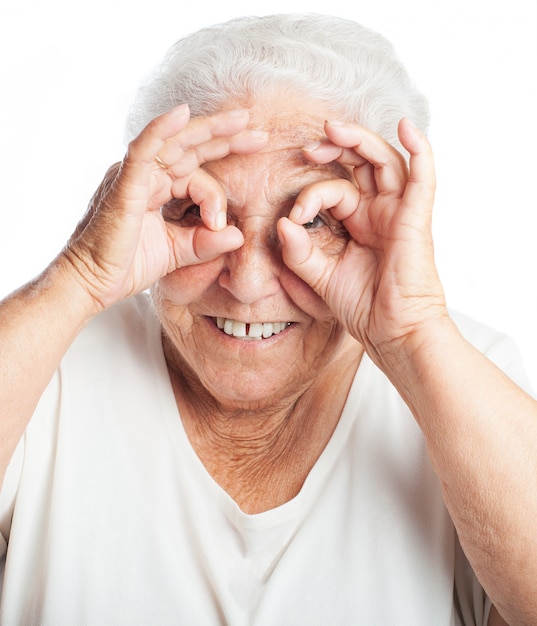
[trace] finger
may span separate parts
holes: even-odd
[[[226,226],[227,220],[227,199],[221,186],[209,173],[198,167],[190,177],[177,179],[172,182],[171,191],[173,197],[180,198],[185,198],[190,197],[195,204],[199,205],[202,219],[207,228],[214,231],[222,230]]]
[[[326,164],[335,161],[348,167],[354,168],[352,172],[355,181],[364,195],[374,195],[378,192],[373,165],[364,157],[358,154],[354,149],[337,146],[327,139],[324,139],[307,145],[303,149],[303,153],[306,158],[311,161],[318,164]]]
[[[114,193],[117,197],[115,202],[116,208],[132,214],[141,215],[146,211],[151,178],[155,168],[154,157],[169,138],[175,135],[187,124],[190,113],[187,105],[181,105],[156,118],[146,126],[142,132],[129,144],[127,152],[119,168],[113,183]],[[157,197],[159,192],[154,189],[153,194]]]
[[[334,144],[327,139],[324,139],[308,145],[303,148],[303,153],[306,158],[311,161],[318,164],[325,164],[336,161],[343,165],[354,168],[352,171],[353,177],[363,195],[376,195],[378,192],[374,169],[373,165],[364,157],[360,155],[352,148],[343,148]]]
[[[400,121],[398,130],[400,140],[403,146],[410,153],[408,183],[403,198],[403,206],[409,215],[411,211],[420,219],[430,223],[436,185],[436,180],[434,160],[430,144],[426,137],[407,118]]]
[[[325,131],[328,138],[332,143],[346,149],[336,160],[340,163],[350,165],[358,168],[357,175],[367,171],[367,167],[360,171],[361,162],[351,153],[354,153],[372,165],[376,189],[381,193],[402,194],[406,183],[407,173],[407,168],[405,159],[391,144],[375,133],[357,124],[349,123],[325,122]],[[368,174],[367,183],[368,189],[372,189],[370,173]]]
[[[221,138],[216,138],[204,143],[192,147],[188,150],[180,155],[179,160],[174,163],[168,163],[168,173],[174,177],[180,177],[187,176],[200,166],[205,163],[223,158],[232,153],[239,154],[251,154],[261,149],[266,143],[268,139],[268,133],[263,131],[251,130],[245,130],[234,136]]]
[[[332,179],[325,181],[319,181],[306,186],[299,194],[289,215],[290,220],[298,224],[304,224],[314,219],[320,210],[328,210],[337,219],[342,221],[350,216],[357,209],[360,199],[360,192],[354,184],[345,179]]]
[[[240,109],[222,112],[209,116],[192,118],[186,127],[169,139],[159,152],[159,157],[165,164],[172,164],[178,162],[184,153],[195,147],[219,137],[228,137],[238,134],[246,128],[249,120],[249,111],[245,109]]]
[[[168,268],[169,272],[185,266],[207,262],[214,259],[223,254],[239,248],[244,242],[243,234],[235,226],[228,226],[219,232],[211,231],[203,226],[187,227],[182,227],[168,223],[168,231],[173,242],[173,257],[175,266]]]
[[[142,162],[145,166],[150,165],[152,169],[155,165],[154,160],[155,155],[165,146],[166,142],[176,135],[187,126],[190,116],[190,111],[188,105],[181,104],[168,112],[156,118],[149,123],[135,139],[130,142],[125,160],[128,163],[136,164]]]
[[[435,183],[435,171],[434,162],[431,145],[426,137],[420,130],[415,127],[409,119],[404,118],[399,122],[398,132],[401,143],[410,154],[409,173],[409,182],[416,183],[427,183],[428,188]]]
[[[369,161],[358,154],[351,148],[346,148],[336,145],[326,138],[314,142],[310,143],[302,148],[305,157],[312,162],[319,164],[326,164],[335,161],[351,166],[359,166]]]
[[[306,283],[322,298],[326,301],[328,285],[335,266],[335,259],[326,255],[317,247],[313,243],[305,229],[287,218],[280,218],[277,226],[279,238],[282,245],[282,257],[287,267]]]

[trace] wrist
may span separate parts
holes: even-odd
[[[92,296],[91,292],[76,267],[66,254],[62,251],[39,277],[35,282],[35,288],[41,292],[45,300],[49,301],[58,311],[66,322],[70,322],[73,327],[81,328],[89,321],[103,310],[101,303]]]
[[[441,384],[442,370],[446,367],[451,367],[450,363],[457,363],[457,353],[465,342],[457,327],[444,307],[439,307],[439,310],[425,320],[415,325],[404,335],[395,340],[383,344],[375,350],[374,360],[394,385],[405,400],[412,408],[423,397],[425,389],[434,384]]]

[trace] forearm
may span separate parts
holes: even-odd
[[[381,365],[407,402],[424,433],[431,458],[442,485],[445,500],[458,532],[464,549],[481,583],[509,623],[516,624],[537,624],[537,535],[535,528],[537,509],[537,403],[521,390],[493,364],[463,339],[451,321],[446,319],[426,332],[409,339],[401,349],[385,356]]]
[[[38,278],[24,286],[6,298],[0,305],[0,422],[0,483],[13,452],[28,423],[41,396],[65,352],[77,334],[94,312],[91,301],[69,268],[68,262],[60,255]]]

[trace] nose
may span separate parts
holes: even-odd
[[[219,285],[227,290],[239,301],[246,304],[251,304],[268,297],[276,295],[281,288],[279,278],[283,262],[281,256],[280,245],[274,225],[269,226],[260,219],[251,219],[248,223],[240,226],[244,239],[242,247],[227,254],[224,267],[219,278]]]

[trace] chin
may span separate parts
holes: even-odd
[[[277,405],[283,402],[287,405],[296,396],[300,394],[300,390],[304,388],[306,381],[297,376],[289,377],[289,370],[279,364],[279,367],[261,372],[256,370],[230,366],[224,368],[219,372],[197,372],[197,378],[207,393],[219,404],[230,409],[258,409]]]

